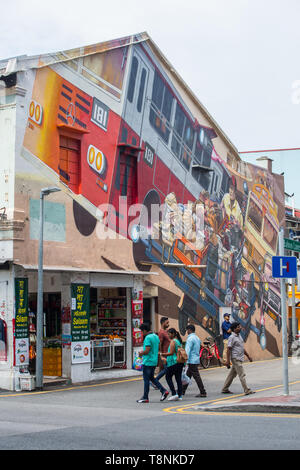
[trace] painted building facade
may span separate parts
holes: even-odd
[[[139,345],[139,316],[132,329],[132,301],[144,300],[144,319],[150,319],[154,330],[158,330],[160,316],[168,316],[172,324],[183,333],[188,322],[195,322],[200,338],[219,335],[223,313],[228,310],[243,326],[242,335],[252,356],[256,359],[280,355],[281,312],[278,286],[270,280],[270,258],[277,253],[279,228],[284,222],[284,198],[283,177],[253,165],[242,163],[235,147],[145,32],[137,35],[68,51],[35,57],[23,57],[0,62],[0,123],[1,141],[0,148],[2,180],[0,234],[1,286],[4,309],[1,314],[7,329],[6,361],[0,361],[0,375],[16,369],[13,323],[16,318],[16,279],[28,279],[28,295],[36,294],[38,240],[39,236],[39,196],[42,188],[56,185],[61,191],[48,197],[45,204],[44,255],[46,304],[51,305],[51,293],[60,292],[60,296],[45,315],[51,324],[51,309],[61,311],[55,317],[62,327],[53,329],[62,342],[62,374],[74,381],[91,380],[90,362],[72,363],[73,343],[69,325],[73,299],[71,285],[83,284],[98,290],[94,302],[99,328],[99,305],[105,305],[109,297],[98,289],[125,289],[121,294],[127,301],[127,324],[118,329],[127,328],[127,354],[125,367],[132,368],[134,344]],[[4,386],[11,388],[10,382],[3,379]],[[89,325],[95,311],[89,311]],[[115,300],[111,305],[122,305]],[[31,297],[33,310],[35,300]]]

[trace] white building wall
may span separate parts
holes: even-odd
[[[4,104],[0,99],[0,210],[0,216],[4,211],[4,207],[8,220],[13,219],[14,211],[15,168],[15,140],[16,118],[16,109],[15,104]],[[0,230],[0,261],[13,258],[13,251],[12,230]]]

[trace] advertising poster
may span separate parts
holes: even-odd
[[[133,347],[140,346],[143,344],[143,336],[140,327],[143,321],[143,291],[137,291],[133,293],[132,308],[132,337]]]
[[[72,284],[71,287],[71,331],[72,343],[71,347],[72,353],[72,363],[77,363],[90,362],[90,288],[89,284]]]
[[[28,278],[16,278],[15,281],[15,366],[28,365],[29,363],[29,327],[28,304]]]
[[[28,365],[29,363],[29,338],[16,338],[15,341],[15,365],[17,366],[21,366]]]
[[[84,363],[89,362],[91,361],[90,354],[90,341],[85,341],[81,342],[72,342],[71,349],[72,359],[72,363]]]

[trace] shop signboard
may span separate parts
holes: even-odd
[[[28,278],[15,278],[15,320],[14,324],[15,344],[15,365],[20,366],[29,365],[29,326],[28,303]]]
[[[90,288],[89,284],[71,284],[71,297],[72,301],[71,306],[71,334],[72,342],[71,346],[72,356],[72,363],[77,363],[90,362]]]

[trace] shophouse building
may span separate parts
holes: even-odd
[[[64,376],[74,383],[104,378],[108,370],[113,374],[132,374],[137,351],[142,345],[141,320],[150,322],[153,330],[158,332],[160,316],[168,316],[172,325],[184,332],[188,322],[194,323],[201,338],[219,335],[223,314],[227,311],[243,325],[242,335],[254,359],[277,357],[281,352],[281,321],[279,293],[270,283],[270,259],[278,250],[278,231],[284,222],[284,196],[283,177],[260,167],[242,162],[236,148],[148,35],[144,33],[67,51],[31,57],[25,56],[0,61],[0,388],[14,390],[20,371],[29,370],[33,377],[35,370],[38,250],[41,189],[55,186],[61,191],[45,196],[44,242],[44,376]],[[267,307],[270,292],[274,301]]]

